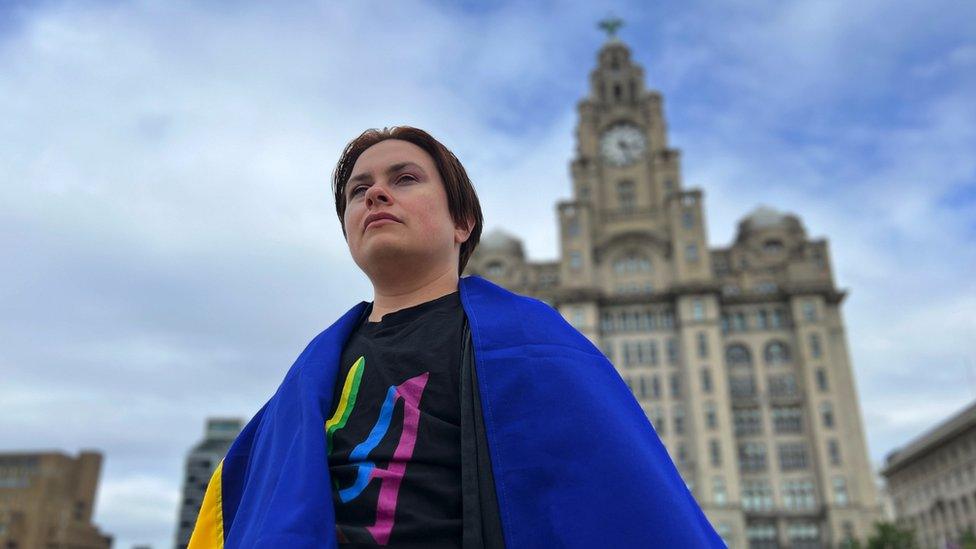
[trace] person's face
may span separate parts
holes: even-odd
[[[449,211],[443,183],[432,158],[424,150],[410,142],[397,139],[387,139],[368,148],[357,159],[345,189],[347,205],[343,221],[350,253],[359,267],[369,275],[415,268],[443,268],[442,262],[456,270],[460,245],[466,240],[471,231],[455,226]],[[371,221],[376,214],[388,214],[396,218]]]

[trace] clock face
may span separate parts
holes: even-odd
[[[606,161],[615,166],[624,166],[636,162],[646,149],[646,141],[642,131],[636,126],[626,123],[622,123],[613,126],[602,135],[600,144],[601,152]]]

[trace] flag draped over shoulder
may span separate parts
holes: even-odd
[[[460,298],[470,326],[477,380],[505,545],[514,548],[587,547],[724,547],[677,472],[664,447],[637,401],[607,358],[546,303],[511,292],[475,275],[459,279]],[[211,478],[189,549],[261,547],[330,548],[337,546],[327,455],[325,424],[332,400],[342,347],[367,303],[360,302],[307,345],[275,393],[241,432]]]

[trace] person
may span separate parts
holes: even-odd
[[[641,407],[607,358],[545,302],[513,293],[479,276],[461,276],[480,238],[483,217],[474,187],[457,157],[426,131],[408,126],[367,130],[347,144],[332,175],[336,209],[352,259],[373,284],[373,301],[358,303],[308,344],[273,395],[243,429],[211,477],[190,543],[190,549],[253,547],[465,547],[725,547],[679,475]]]

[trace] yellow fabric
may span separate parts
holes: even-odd
[[[188,547],[188,549],[223,549],[224,543],[222,513],[221,478],[223,460],[220,461],[209,482]]]

